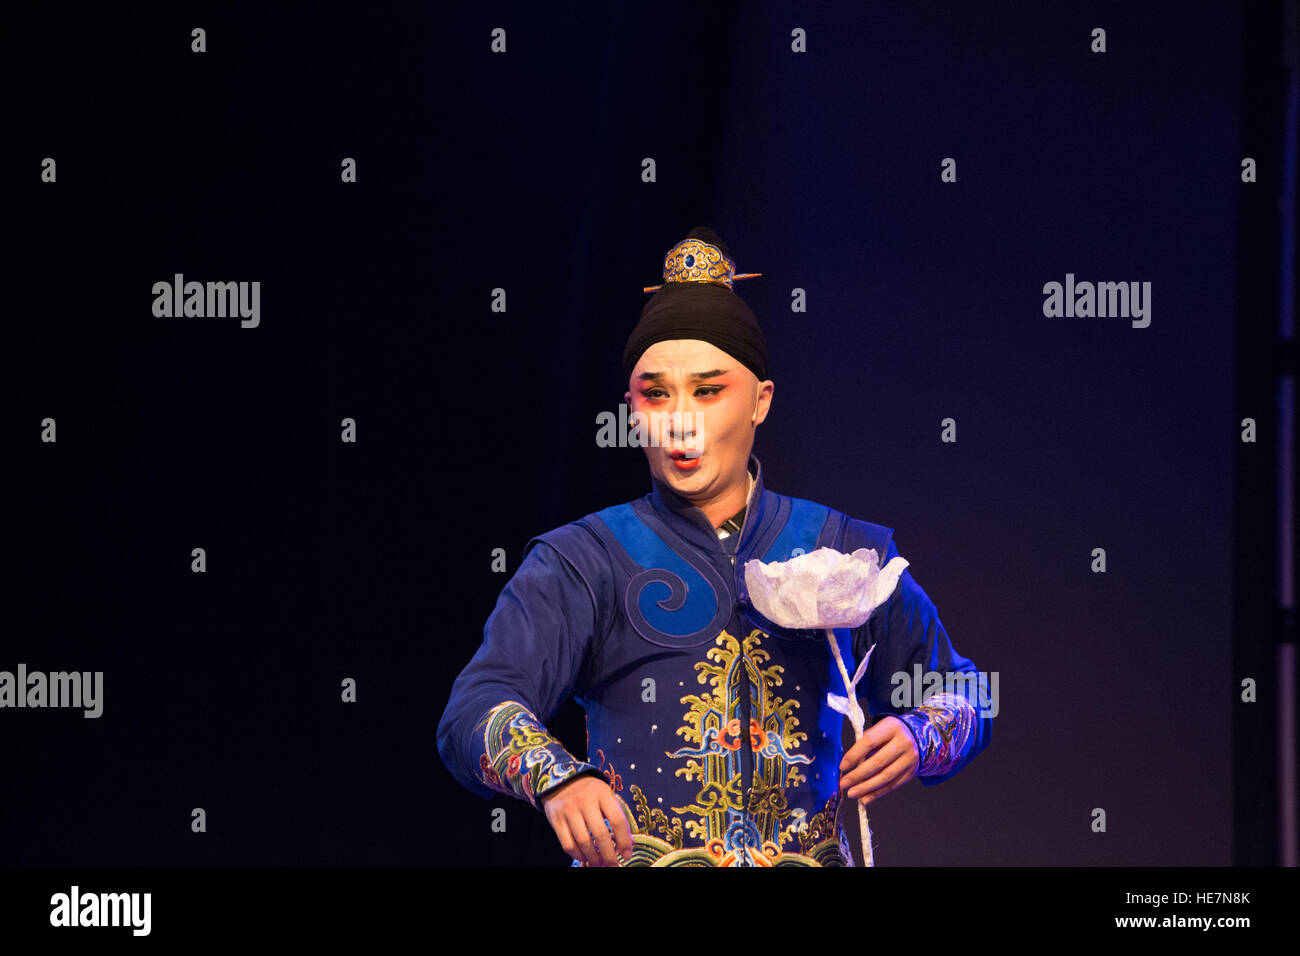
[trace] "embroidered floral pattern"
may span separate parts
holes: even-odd
[[[666,755],[688,760],[675,773],[700,784],[694,803],[671,809],[685,816],[669,818],[661,811],[637,811],[640,829],[662,832],[679,851],[682,845],[682,831],[703,844],[702,849],[688,851],[693,865],[771,865],[840,863],[834,797],[809,820],[803,810],[790,810],[785,789],[806,782],[799,768],[811,764],[813,758],[796,752],[800,742],[807,739],[794,712],[799,700],[782,698],[773,691],[782,684],[781,665],[763,666],[771,657],[761,646],[763,631],[753,630],[742,642],[723,630],[705,656],[708,660],[695,664],[699,679],[710,691],[680,699],[690,706],[677,733],[688,745]],[[743,729],[754,754],[753,779],[747,802],[742,791],[740,752],[744,742],[740,720],[740,694],[750,685],[760,690],[748,728]]]
[[[485,785],[493,789],[525,800],[540,809],[539,797],[584,770],[598,768],[573,756],[524,705],[516,701],[504,701],[492,708],[478,725],[483,731],[484,746],[480,758],[479,777]]]
[[[937,694],[926,699],[925,703],[898,717],[907,724],[917,739],[920,756],[917,777],[942,775],[952,770],[961,762],[970,743],[976,723],[976,715],[972,704],[966,697],[955,694]]]

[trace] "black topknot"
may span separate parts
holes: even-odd
[[[731,258],[731,255],[725,243],[714,230],[706,226],[697,226],[687,234],[687,238],[699,239],[707,243],[717,246],[725,257]]]

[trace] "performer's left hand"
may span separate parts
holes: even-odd
[[[850,798],[861,799],[864,806],[912,779],[919,763],[919,753],[913,735],[903,722],[889,715],[863,731],[862,737],[846,752],[840,765],[840,790]]]

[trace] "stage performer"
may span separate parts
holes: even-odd
[[[899,554],[892,529],[768,489],[751,446],[773,400],[765,340],[754,314],[733,289],[738,276],[726,246],[712,230],[699,226],[666,254],[662,285],[654,287],[622,354],[628,405],[642,423],[652,488],[645,497],[593,513],[532,539],[487,622],[482,645],[455,681],[437,733],[439,754],[455,778],[478,795],[510,794],[542,810],[574,865],[863,865],[849,830],[857,825],[856,800],[873,801],[915,778],[930,786],[956,775],[991,740],[991,710],[969,682],[900,707],[893,699],[897,674],[974,672],[974,664],[955,651],[931,601],[906,569],[887,601],[860,627],[835,632],[850,670],[871,650],[861,692],[868,728],[857,744],[826,696],[844,691],[824,631],[788,631],[764,619],[749,603],[743,570],[746,560],[782,561],[824,546],[844,553],[875,548],[881,566]],[[580,760],[548,732],[546,722],[571,694],[586,711],[588,756]]]

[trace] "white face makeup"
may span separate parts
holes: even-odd
[[[687,339],[654,343],[642,355],[633,369],[626,397],[631,413],[647,421],[645,450],[652,474],[714,519],[712,512],[725,511],[734,500],[736,506],[717,518],[716,525],[743,506],[748,485],[747,467],[756,425],[765,419],[774,387],[772,381],[760,382],[747,367],[709,342]]]

